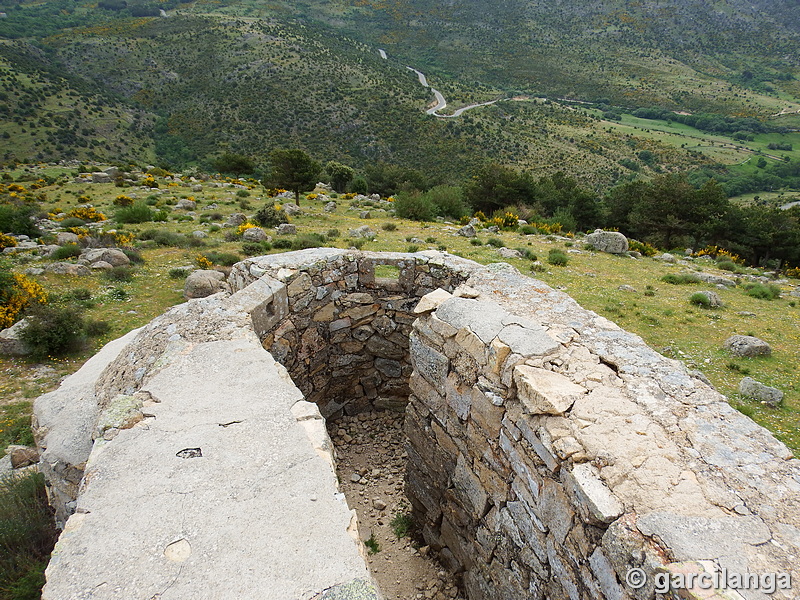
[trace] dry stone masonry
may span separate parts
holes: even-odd
[[[504,263],[486,266],[438,252],[406,254],[315,249],[248,259],[233,267],[226,291],[177,306],[148,325],[107,346],[56,391],[39,398],[35,405],[37,433],[52,503],[65,527],[49,566],[43,598],[281,598],[379,598],[362,560],[356,520],[339,493],[333,468],[335,456],[324,421],[374,410],[405,410],[408,460],[406,490],[426,543],[459,578],[469,599],[654,599],[665,576],[693,572],[784,574],[792,580],[769,596],[764,588],[723,592],[715,598],[797,598],[800,581],[800,464],[776,438],[730,407],[726,399],[681,364],[655,353],[638,338]],[[668,597],[707,598],[710,592],[699,588]]]

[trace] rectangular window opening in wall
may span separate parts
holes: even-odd
[[[401,269],[397,265],[380,264],[376,264],[374,268],[374,274],[375,280],[378,285],[391,283],[392,284],[399,284]]]

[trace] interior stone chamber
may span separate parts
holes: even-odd
[[[408,459],[405,489],[422,536],[444,565],[458,576],[469,599],[648,599],[656,597],[659,574],[730,572],[789,574],[790,584],[768,596],[763,589],[727,590],[719,598],[796,598],[800,579],[800,463],[768,432],[737,412],[697,374],[651,350],[640,338],[576,304],[570,297],[501,263],[487,266],[439,252],[408,254],[314,249],[249,259],[235,265],[229,277],[230,292],[173,308],[128,339],[90,378],[92,392],[81,397],[97,411],[84,417],[84,430],[60,434],[50,406],[59,400],[37,401],[38,434],[52,500],[62,518],[81,511],[81,500],[103,485],[92,480],[104,460],[113,467],[110,450],[149,421],[138,419],[98,441],[96,422],[122,397],[161,393],[157,380],[182,357],[210,344],[239,339],[251,350],[283,365],[305,401],[318,408],[291,409],[299,424],[318,423],[369,410],[404,410]],[[48,569],[48,585],[68,579],[67,572],[83,561],[79,537],[94,535],[85,527],[63,542],[61,554],[70,555],[69,569],[62,558]],[[280,369],[260,392],[248,391],[241,400],[254,410],[283,411],[265,401]],[[335,453],[323,427],[308,436],[318,454],[333,462]],[[84,438],[81,452],[47,443],[58,435]],[[642,569],[647,582],[636,588],[626,578],[632,569]],[[336,493],[334,481],[318,482],[320,493]],[[681,597],[700,598],[705,591],[673,591]],[[98,504],[111,501],[100,493]]]

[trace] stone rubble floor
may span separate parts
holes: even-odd
[[[350,507],[355,509],[358,515],[360,535],[363,541],[373,536],[379,545],[379,551],[367,556],[368,566],[385,600],[463,600],[452,574],[446,572],[428,552],[428,547],[418,547],[409,537],[397,538],[390,524],[396,515],[410,512],[410,506],[404,495],[405,458],[404,414],[388,412],[363,412],[355,416],[345,416],[335,422],[329,423],[329,430],[336,449],[337,469],[340,485]]]

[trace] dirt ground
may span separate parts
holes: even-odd
[[[372,412],[344,418],[328,426],[336,448],[337,469],[341,487],[351,508],[355,508],[358,515],[360,536],[370,550],[367,558],[371,573],[386,600],[460,600],[462,597],[452,576],[443,570],[430,554],[426,546],[421,547],[408,536],[398,537],[393,530],[392,523],[410,515],[410,504],[403,494],[406,457],[403,430],[403,414],[391,412]]]

